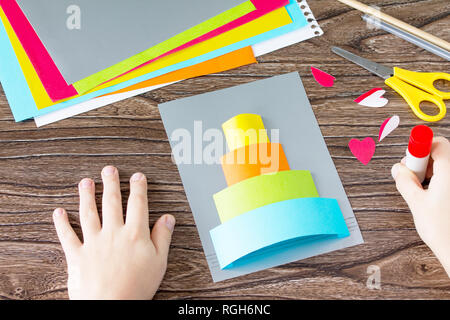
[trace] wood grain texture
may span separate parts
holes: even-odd
[[[322,37],[301,43],[258,58],[259,64],[185,81],[84,114],[37,130],[33,122],[14,123],[4,93],[0,91],[0,299],[67,299],[65,260],[52,223],[51,213],[56,206],[66,207],[75,230],[80,234],[76,185],[84,177],[91,177],[100,182],[100,169],[109,163],[119,167],[124,194],[128,193],[128,179],[136,170],[145,173],[149,179],[151,223],[164,213],[174,214],[178,222],[174,234],[167,272],[156,299],[243,298],[262,299],[450,299],[450,280],[437,260],[417,235],[409,209],[396,190],[390,175],[390,167],[403,157],[410,129],[421,122],[412,113],[401,98],[383,85],[382,80],[331,53],[330,46],[337,45],[379,62],[418,71],[450,71],[450,64],[438,57],[380,30],[368,29],[360,17],[360,13],[334,0],[309,0],[309,4],[325,33]],[[212,282],[195,225],[176,167],[171,161],[170,148],[157,107],[159,103],[233,86],[292,71],[300,73],[326,142],[350,200],[365,239],[365,244],[296,262],[216,284]],[[364,0],[366,4],[379,6],[385,12],[437,36],[450,40],[450,2],[446,0]],[[377,137],[380,124],[393,113],[401,117],[401,126],[377,146],[376,155],[366,168],[353,158],[347,146],[350,138]],[[352,100],[373,87],[384,87],[390,102],[386,108],[376,109],[359,107]],[[314,81],[309,70],[313,65],[337,77],[335,87],[323,88]],[[369,290],[366,286],[368,265],[378,265],[381,269],[381,290]],[[450,119],[448,115],[444,120],[431,125],[437,135],[450,136]]]

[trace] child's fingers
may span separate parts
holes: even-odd
[[[450,159],[450,144],[449,140],[444,137],[440,136],[439,137],[435,137],[433,140],[431,151],[431,157],[436,160],[439,159]]]
[[[82,229],[85,241],[90,237],[90,235],[100,231],[101,225],[97,209],[95,195],[95,185],[94,181],[88,178],[86,178],[80,181],[78,188],[79,188],[80,205],[79,206],[80,222]]]
[[[144,234],[149,234],[149,222],[147,188],[147,181],[145,175],[141,173],[135,173],[130,180],[130,193],[127,206],[126,221],[126,225],[133,228],[143,231]]]
[[[441,137],[434,138],[431,150],[431,154],[430,163],[432,172],[432,176],[430,181],[429,190],[447,190],[449,185],[450,163],[450,143],[445,137]]]
[[[123,215],[120,185],[118,170],[112,166],[107,166],[102,170],[103,190],[102,206],[103,228],[116,228],[124,225]]]
[[[403,164],[397,162],[392,168],[392,175],[396,183],[396,186],[398,190],[410,207],[417,201],[421,201],[421,197],[424,191],[421,184],[418,179],[416,175]]]
[[[173,230],[176,222],[174,216],[167,214],[158,219],[153,228],[151,233],[151,237],[156,249],[158,254],[164,257],[167,257],[169,251]]]
[[[431,157],[433,161],[433,169],[435,170],[448,169],[450,166],[450,141],[443,137],[437,137],[433,139],[431,151]]]
[[[63,249],[66,255],[66,257],[71,255],[72,252],[82,246],[82,244],[78,237],[71,226],[69,222],[67,214],[64,209],[59,208],[54,211],[53,216],[54,223],[58,237],[61,243]]]

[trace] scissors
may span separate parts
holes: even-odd
[[[434,85],[435,80],[445,80],[450,81],[450,74],[446,73],[436,73],[416,72],[410,71],[396,67],[393,68],[382,65],[356,55],[338,47],[332,47],[332,52],[362,67],[380,77],[385,79],[385,83],[403,97],[417,117],[425,121],[432,122],[441,120],[446,114],[446,107],[444,100],[450,99],[450,92],[439,91]],[[428,101],[436,105],[440,110],[439,114],[433,116],[426,114],[419,108],[422,101]]]

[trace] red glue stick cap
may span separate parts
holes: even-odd
[[[414,127],[411,132],[409,141],[408,150],[410,154],[417,158],[421,158],[425,157],[429,155],[431,151],[432,142],[433,138],[433,131],[427,126],[423,125],[419,125]]]

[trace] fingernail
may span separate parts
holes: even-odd
[[[168,229],[172,232],[174,228],[175,224],[175,218],[173,216],[169,215],[168,214],[165,218],[165,223]]]
[[[86,179],[82,179],[80,183],[80,187],[84,189],[88,189],[92,187],[92,180],[88,178],[84,178]]]
[[[59,208],[55,209],[53,213],[54,217],[59,217],[63,215],[64,211],[62,208]]]
[[[402,164],[406,164],[406,157],[402,158],[401,162]]]
[[[116,170],[116,168],[112,166],[108,166],[103,169],[103,174],[106,176],[110,176],[114,174]]]
[[[144,177],[145,176],[141,173],[136,173],[132,175],[131,180],[131,181],[135,181],[134,182],[142,180]]]
[[[395,180],[399,170],[398,165],[399,164],[396,164],[392,167],[391,172],[392,176],[394,180]]]

